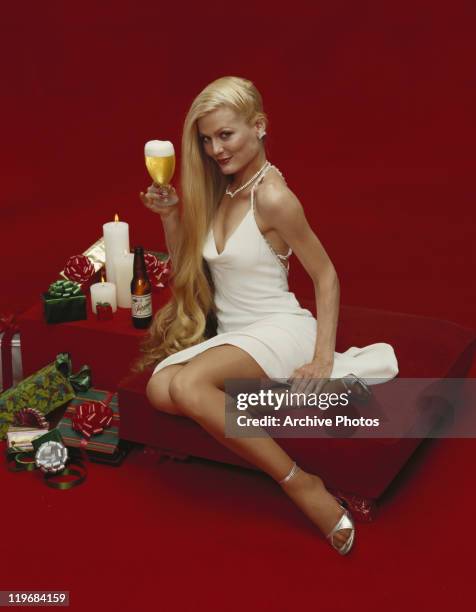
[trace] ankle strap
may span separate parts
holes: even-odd
[[[295,475],[299,469],[296,462],[294,462],[292,467],[288,474],[281,480],[277,483],[281,485],[289,481]]]

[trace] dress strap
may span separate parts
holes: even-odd
[[[287,184],[285,178],[281,172],[277,167],[272,164],[269,164],[257,181],[253,184],[251,191],[251,207],[253,211],[253,215],[254,213],[254,194],[255,190],[259,185],[262,181],[267,173],[271,168],[274,168],[282,178],[284,180],[285,184]]]
[[[273,167],[270,163],[264,170],[261,175],[256,182],[252,185],[251,194],[251,207],[253,211],[253,215],[254,213],[254,193],[256,188],[262,181],[269,170]]]
[[[284,255],[277,253],[273,247],[264,235],[260,232],[262,236],[269,248],[272,253],[276,256],[279,263],[283,268],[288,275],[289,271],[289,266],[290,268],[289,258],[293,252],[291,248],[288,249],[288,253]],[[255,218],[254,205],[254,193],[256,188],[262,181],[267,172],[273,167],[280,175],[283,179],[286,184],[286,181],[284,177],[277,167],[271,164],[264,170],[264,171],[260,178],[256,181],[252,187],[251,192],[251,208],[253,216]]]

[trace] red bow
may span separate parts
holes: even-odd
[[[87,401],[75,406],[75,412],[72,417],[72,428],[81,433],[84,437],[81,442],[81,446],[85,446],[92,435],[98,434],[102,433],[104,429],[110,426],[112,421],[113,415],[112,409],[108,406],[112,393],[106,400],[107,403],[100,401]]]
[[[11,349],[11,342],[14,335],[20,331],[19,326],[16,320],[16,315],[12,314],[10,315],[5,315],[0,317],[0,333],[3,333],[1,345],[2,371],[2,386],[4,391],[12,386],[13,382],[13,369]]]

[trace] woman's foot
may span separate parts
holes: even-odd
[[[336,379],[329,379],[324,385],[321,390],[321,392],[342,394],[340,393],[349,393],[350,399],[362,403],[366,403],[372,398],[372,389],[362,380],[351,373],[344,377]]]
[[[288,481],[281,484],[284,491],[292,500],[321,531],[326,536],[330,533],[344,513],[342,508],[337,501],[334,496],[329,493],[325,487],[323,481],[317,476],[298,469],[294,475]],[[341,529],[333,537],[332,541],[335,547],[340,548],[346,543],[352,532],[352,529]]]

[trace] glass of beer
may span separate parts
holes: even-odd
[[[173,144],[169,141],[151,140],[146,143],[144,148],[145,158],[145,162],[148,172],[155,183],[162,186],[168,185],[174,173],[175,167],[175,154]]]

